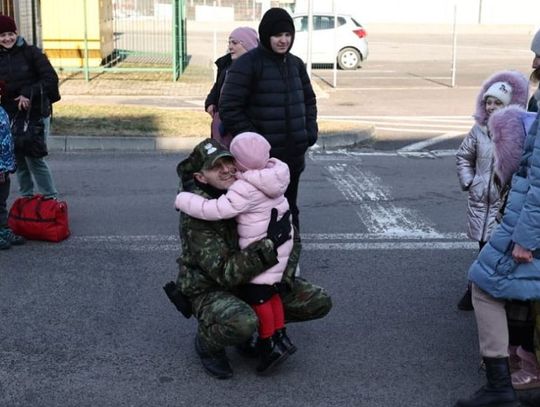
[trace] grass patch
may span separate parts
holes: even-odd
[[[199,137],[210,134],[210,118],[208,114],[201,112],[120,105],[98,105],[70,104],[58,103],[55,107],[52,131],[53,135],[98,136],[128,136],[145,137],[168,136]]]
[[[105,136],[166,137],[204,137],[210,135],[210,117],[205,112],[168,109],[127,105],[96,105],[59,103],[55,105],[52,135],[87,136]],[[353,133],[365,127],[353,122],[319,121],[320,134]]]

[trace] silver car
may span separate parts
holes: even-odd
[[[346,70],[352,70],[357,69],[368,56],[368,43],[366,30],[351,15],[337,14],[337,27],[334,29],[334,15],[331,13],[326,14],[318,13],[313,15],[312,60],[312,64],[333,64],[336,59],[340,68]],[[296,32],[293,46],[291,52],[306,61],[308,52],[308,14],[296,14],[292,16]]]

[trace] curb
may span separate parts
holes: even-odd
[[[50,136],[47,141],[48,145],[50,151],[63,152],[88,151],[171,151],[190,150],[201,141],[205,138],[191,137],[109,137],[77,136]]]
[[[56,152],[97,151],[159,151],[168,152],[190,150],[205,138],[203,137],[109,137],[76,136],[49,136],[47,141],[49,150]],[[371,125],[354,133],[326,134],[320,135],[316,145],[325,150],[352,147],[365,143],[373,138],[375,133],[375,127]]]
[[[320,134],[316,145],[317,145],[324,150],[330,150],[340,148],[354,147],[360,145],[367,143],[375,137],[375,125],[369,125],[364,128],[354,133],[325,134]]]

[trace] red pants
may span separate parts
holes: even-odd
[[[267,301],[261,304],[253,304],[252,306],[259,319],[259,336],[262,340],[271,337],[276,331],[285,327],[284,319],[284,313],[283,304],[280,296],[276,293]]]

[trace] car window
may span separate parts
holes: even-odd
[[[313,30],[319,30],[334,29],[334,16],[320,16],[315,15],[313,18]],[[300,16],[293,19],[296,32],[306,32],[308,29],[308,16]],[[347,23],[345,17],[338,17],[338,27]]]
[[[294,24],[295,30],[296,32],[307,31],[308,29],[308,20],[307,16],[301,16],[303,17],[298,17],[294,18]]]

